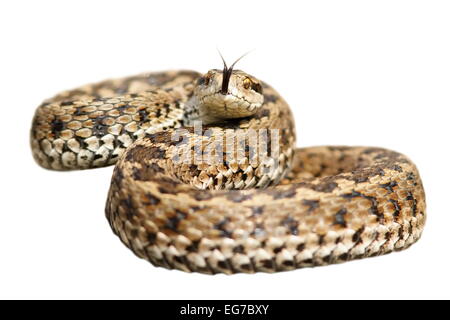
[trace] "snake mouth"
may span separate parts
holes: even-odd
[[[236,111],[242,113],[242,117],[253,115],[256,110],[260,107],[260,103],[253,103],[244,97],[229,92],[224,94],[221,90],[204,96],[200,99],[202,104],[209,106],[210,109],[222,109],[226,112],[227,111],[234,111],[229,115],[235,118]]]

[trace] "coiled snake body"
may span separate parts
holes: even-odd
[[[98,83],[62,93],[44,102],[36,111],[31,132],[31,144],[34,157],[42,167],[57,170],[84,169],[116,164],[106,205],[106,215],[113,230],[136,255],[149,261],[155,266],[205,273],[272,272],[344,262],[355,259],[380,255],[407,248],[419,239],[425,223],[425,197],[418,171],[412,162],[401,154],[380,148],[362,147],[315,147],[295,149],[295,130],[291,111],[286,103],[270,86],[243,72],[226,68],[222,71],[212,70],[204,75],[191,71],[174,71],[146,74]]]

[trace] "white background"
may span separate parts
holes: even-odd
[[[0,182],[0,298],[223,298],[271,299],[330,298],[450,298],[449,215],[449,189],[450,31],[450,3],[446,1],[216,1],[2,1],[0,5],[0,127],[1,133]],[[268,275],[206,276],[156,268],[134,256],[111,231],[104,215],[104,206],[112,168],[80,172],[60,173],[43,170],[34,163],[29,147],[28,134],[35,107],[44,99],[62,90],[89,82],[146,71],[185,68],[203,71],[222,66],[215,47],[220,47],[229,62],[250,49],[256,50],[241,61],[239,67],[272,84],[289,102],[295,113],[300,146],[335,144],[384,146],[405,153],[415,161],[421,171],[428,197],[428,219],[423,238],[409,250],[391,255],[333,266]]]

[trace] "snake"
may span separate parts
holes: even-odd
[[[224,65],[224,69],[213,69],[204,74],[188,70],[178,70],[146,73],[94,83],[60,93],[44,102],[36,109],[31,128],[31,148],[35,161],[46,169],[62,171],[88,169],[115,165],[107,198],[105,214],[114,233],[137,256],[158,267],[208,274],[225,274],[287,271],[301,268],[322,266],[382,255],[407,248],[420,239],[426,220],[425,192],[417,167],[404,154],[378,147],[330,146],[296,147],[295,123],[291,109],[282,97],[268,84],[243,71]]]

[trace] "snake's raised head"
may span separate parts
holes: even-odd
[[[214,69],[209,71],[204,75],[198,79],[194,94],[197,100],[200,116],[205,122],[213,122],[246,117],[254,115],[263,104],[264,100],[261,82],[254,77],[242,71],[226,67],[222,70]]]

